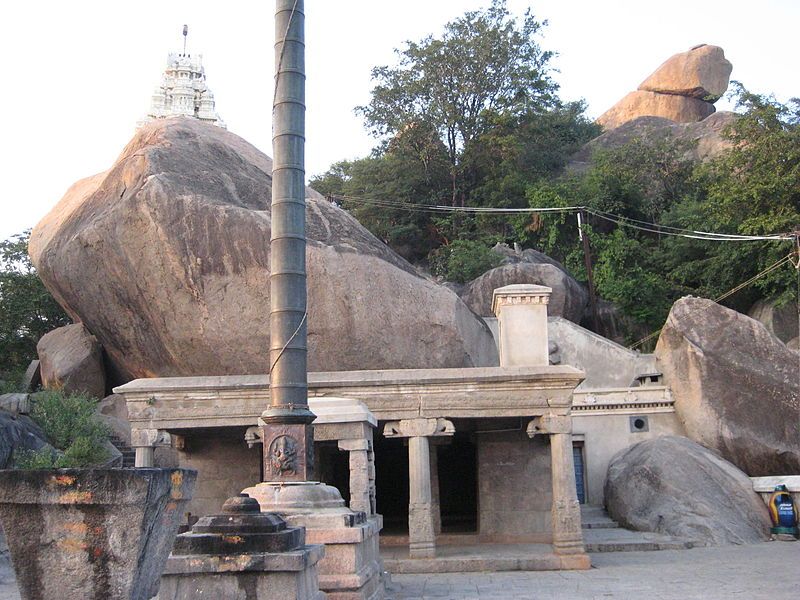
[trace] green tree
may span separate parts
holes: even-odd
[[[520,23],[512,17],[504,0],[494,0],[486,10],[468,12],[447,24],[441,37],[429,36],[417,42],[407,42],[405,48],[397,51],[399,59],[397,66],[380,66],[373,69],[372,76],[375,82],[370,103],[356,109],[362,114],[369,129],[377,136],[394,136],[412,125],[424,124],[437,132],[446,148],[450,166],[452,205],[463,204],[464,199],[459,190],[460,162],[462,153],[476,137],[487,131],[495,114],[519,115],[539,111],[554,105],[557,86],[550,77],[548,63],[554,54],[541,49],[536,39],[543,25],[528,10]]]
[[[36,359],[36,344],[43,334],[57,327],[68,324],[70,320],[41,282],[32,265],[27,253],[29,230],[0,242],[0,376],[7,377],[25,368],[31,360]]]
[[[413,206],[442,204],[447,199],[449,180],[446,152],[434,131],[421,125],[411,125],[370,157],[353,161],[342,161],[333,165],[326,173],[311,179],[310,185],[322,194],[333,197],[377,237],[389,245],[402,256],[411,261],[418,261],[426,257],[429,251],[440,244],[443,236],[430,212],[411,208]]]

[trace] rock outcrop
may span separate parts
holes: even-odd
[[[673,141],[685,148],[685,158],[697,161],[705,161],[716,157],[733,145],[723,137],[724,130],[738,118],[734,112],[722,111],[713,114],[700,122],[678,123],[663,117],[645,116],[638,117],[604,133],[586,144],[570,158],[567,169],[573,172],[583,172],[589,167],[592,154],[598,150],[609,150],[620,147],[638,140],[649,145],[654,145],[664,141]]]
[[[725,59],[723,49],[717,46],[701,44],[685,52],[674,55],[643,81],[637,90],[630,93],[596,120],[608,130],[618,127],[626,122],[642,116],[658,116],[680,123],[700,121],[712,114],[715,110],[713,104],[727,89],[732,68],[731,63]]]
[[[44,388],[62,390],[66,393],[82,393],[97,398],[105,397],[106,385],[102,349],[96,338],[88,331],[82,323],[76,323],[58,328],[47,333],[39,340],[37,347],[40,363],[41,382]]]
[[[689,539],[707,545],[742,544],[764,541],[768,538],[770,519],[765,504],[755,492],[748,476],[733,465],[691,440],[676,436],[665,436],[640,442],[623,450],[612,458],[609,464],[604,492],[606,507],[611,517],[625,527],[636,530],[656,532]]]
[[[193,119],[177,118],[155,121],[139,130],[109,171],[74,184],[62,201],[33,230],[29,247],[31,258],[47,288],[74,319],[82,321],[103,345],[112,367],[125,379],[137,377],[264,373],[268,368],[271,159],[234,134]],[[308,189],[307,215],[308,324],[309,368],[314,371],[359,369],[478,366],[497,363],[496,349],[490,331],[453,292],[419,276],[411,266],[363,228],[352,216]]]
[[[562,268],[555,266],[554,262],[533,262],[536,258],[523,259],[518,262],[502,265],[488,271],[466,285],[461,292],[461,297],[474,312],[482,316],[495,316],[492,312],[492,303],[493,291],[498,288],[513,284],[533,284],[544,285],[552,288],[548,309],[548,315],[561,317],[577,323],[583,318],[588,299],[588,294],[584,287]]]
[[[705,299],[685,297],[674,304],[662,331],[655,352],[659,367],[672,391],[677,415],[682,422],[689,438],[715,451],[751,476],[779,475],[800,472],[800,436],[797,431],[800,420],[800,383],[797,354],[777,339],[758,321]]]

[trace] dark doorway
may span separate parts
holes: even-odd
[[[460,433],[456,431],[449,444],[436,446],[437,454],[442,533],[477,533],[478,511],[477,454],[472,434],[466,432]]]
[[[337,488],[348,506],[350,501],[349,468],[349,452],[339,450],[337,441],[327,441],[323,442],[315,442],[314,446],[317,480]]]
[[[377,512],[383,515],[384,521],[383,535],[397,535],[408,534],[408,511],[409,493],[408,470],[408,449],[404,439],[388,439],[381,435],[376,435],[374,440],[376,477],[376,498]]]

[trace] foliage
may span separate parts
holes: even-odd
[[[2,374],[3,379],[0,382],[0,395],[11,393],[24,393],[28,391],[24,389],[23,383],[24,371],[18,370],[8,370]]]
[[[27,253],[29,230],[0,242],[0,378],[10,380],[9,372],[24,371],[30,361],[36,358],[36,343],[43,334],[55,328],[70,323],[68,317],[46,289],[34,270]]]
[[[494,115],[521,115],[543,110],[554,104],[557,86],[550,78],[548,64],[553,54],[540,48],[536,39],[543,25],[528,11],[520,23],[509,14],[505,0],[494,0],[486,10],[469,12],[446,24],[441,37],[429,36],[417,42],[407,42],[405,48],[397,51],[399,60],[396,66],[380,66],[373,69],[372,76],[375,82],[370,103],[356,109],[362,114],[369,129],[378,137],[396,135],[411,125],[422,125],[435,130],[446,149],[450,165],[452,204],[458,203],[461,154],[475,138],[488,130]]]
[[[62,454],[52,454],[49,449],[43,449],[37,452],[26,452],[15,458],[15,463],[18,468],[36,469],[86,467],[103,463],[108,457],[108,452],[102,445],[109,439],[110,431],[96,416],[96,408],[97,400],[80,394],[65,394],[60,391],[47,390],[36,394],[31,417],[41,428],[51,443]]]
[[[557,87],[549,76],[549,62],[554,54],[539,47],[538,39],[544,23],[538,22],[529,11],[520,20],[512,17],[503,0],[494,0],[485,10],[469,12],[447,24],[439,37],[429,36],[398,50],[398,64],[373,69],[374,87],[370,104],[355,109],[363,115],[368,128],[382,141],[369,158],[335,163],[327,172],[309,182],[312,187],[336,200],[381,240],[412,262],[440,261],[442,257],[431,253],[458,240],[471,240],[487,246],[513,238],[514,227],[508,219],[485,215],[448,214],[423,208],[436,205],[487,207],[525,207],[527,186],[541,177],[550,177],[563,168],[569,155],[600,132],[598,126],[585,119],[583,102],[562,103],[556,95]]]
[[[439,248],[432,253],[431,264],[431,269],[434,275],[440,276],[449,281],[460,283],[466,283],[500,264],[502,258],[485,245],[479,242],[468,240],[457,240],[450,244]]]
[[[335,164],[324,174],[311,180],[310,185],[319,192],[335,199],[375,235],[409,260],[416,261],[424,258],[431,249],[440,243],[440,235],[430,213],[404,207],[408,205],[440,205],[447,196],[449,180],[446,154],[434,133],[418,126],[409,128],[389,143],[381,154],[353,161],[343,161]]]

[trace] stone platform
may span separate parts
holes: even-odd
[[[381,553],[385,569],[393,574],[406,574],[509,571],[585,570],[591,567],[588,555],[559,555],[554,553],[551,544],[487,544],[467,545],[437,545],[437,556],[433,558],[409,558],[407,546],[382,546]]]

